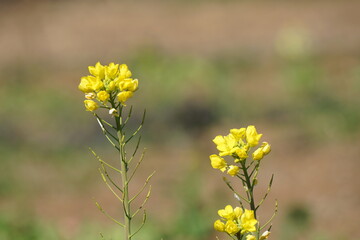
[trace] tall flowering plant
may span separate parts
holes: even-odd
[[[133,163],[141,140],[141,136],[139,136],[133,149],[129,151],[128,146],[131,141],[135,139],[144,123],[145,115],[145,110],[141,122],[137,129],[128,134],[129,132],[127,124],[131,117],[132,106],[125,115],[125,109],[127,100],[132,97],[137,90],[139,84],[137,79],[133,79],[131,72],[126,64],[120,64],[111,63],[108,65],[103,65],[98,62],[93,66],[88,67],[90,75],[82,77],[78,87],[85,95],[84,105],[86,110],[90,112],[96,119],[105,137],[119,155],[118,162],[113,162],[102,160],[92,149],[91,151],[100,163],[99,172],[104,182],[109,189],[119,201],[124,216],[119,220],[107,213],[97,201],[96,204],[100,211],[113,221],[124,229],[124,240],[130,240],[142,228],[146,220],[146,213],[144,207],[150,196],[151,190],[151,185],[147,187],[150,179],[153,175],[153,173],[147,177],[141,189],[135,194],[131,196],[129,192],[129,185],[144,157],[144,150],[138,159],[137,163]],[[132,221],[141,211],[143,212],[142,223],[135,231],[132,227]],[[133,206],[134,200],[138,198],[145,189],[147,189],[147,193],[140,206]],[[112,117],[112,121],[107,121],[101,116],[108,114]],[[115,178],[112,174],[117,174]]]
[[[270,153],[271,149],[270,145],[266,142],[259,144],[262,134],[258,134],[255,126],[248,126],[247,128],[231,129],[227,136],[216,136],[213,140],[219,153],[210,156],[211,166],[237,179],[241,182],[243,189],[242,193],[236,190],[228,179],[224,178],[225,183],[233,193],[239,204],[236,208],[228,204],[225,208],[218,211],[220,218],[214,222],[214,229],[220,232],[224,232],[233,239],[242,240],[261,240],[269,238],[271,226],[264,231],[267,226],[271,223],[277,212],[277,201],[275,204],[275,211],[271,218],[264,224],[260,224],[257,214],[259,208],[267,197],[271,188],[273,180],[273,174],[270,180],[267,191],[261,200],[256,202],[254,196],[254,189],[258,182],[257,178],[259,171],[261,162],[264,157]]]

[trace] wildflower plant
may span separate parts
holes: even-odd
[[[131,78],[132,74],[127,65],[111,63],[104,66],[98,62],[93,66],[88,67],[90,75],[82,77],[78,87],[85,95],[84,103],[86,111],[89,111],[96,119],[105,137],[119,155],[119,160],[117,164],[101,159],[94,151],[90,149],[99,162],[100,166],[99,171],[103,181],[109,189],[119,201],[123,214],[123,218],[119,220],[107,213],[97,201],[96,204],[100,211],[113,221],[124,229],[124,240],[130,240],[142,228],[146,220],[146,213],[144,206],[150,197],[151,191],[151,185],[147,186],[154,173],[150,174],[146,179],[142,187],[138,192],[131,196],[129,192],[129,184],[132,180],[139,166],[143,160],[145,151],[143,151],[136,163],[133,163],[139,148],[141,136],[139,136],[131,152],[128,147],[130,142],[136,138],[144,123],[145,115],[145,110],[140,124],[137,129],[128,134],[128,122],[131,118],[132,111],[132,107],[125,113],[126,104],[128,99],[131,98],[138,89],[138,80]],[[133,231],[132,224],[132,220],[142,211],[142,223],[137,229]],[[145,189],[147,189],[147,194],[139,206],[133,206],[134,200],[138,198]],[[101,115],[111,115],[111,121],[106,121]],[[117,174],[116,178],[110,174],[110,172]]]
[[[219,153],[210,156],[211,166],[239,180],[243,188],[243,193],[236,191],[231,182],[225,177],[223,179],[226,184],[233,193],[239,204],[240,205],[235,207],[228,205],[223,209],[218,210],[219,219],[214,222],[214,229],[220,232],[224,232],[233,239],[242,240],[261,240],[269,238],[271,227],[271,223],[277,212],[277,202],[275,202],[275,209],[274,213],[268,221],[264,224],[260,224],[257,213],[259,208],[263,203],[267,197],[271,189],[274,174],[272,175],[268,185],[268,188],[262,199],[258,202],[255,201],[254,194],[254,189],[258,182],[258,175],[262,159],[271,152],[271,146],[266,142],[259,144],[262,134],[258,134],[255,126],[248,126],[247,128],[231,129],[227,136],[216,136],[213,140]],[[266,231],[263,230],[268,227]]]

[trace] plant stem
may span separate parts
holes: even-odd
[[[253,192],[253,185],[251,183],[250,177],[247,171],[248,169],[246,167],[246,163],[245,161],[241,161],[241,164],[245,179],[246,186],[248,190],[250,197],[250,207],[254,212],[254,216],[256,220],[256,210],[254,197]]]
[[[122,133],[121,119],[120,121],[121,115],[115,117],[116,125],[117,135],[119,146],[120,152],[119,150],[119,155],[121,167],[121,175],[123,194],[124,219],[124,226],[125,224],[124,233],[124,239],[127,240],[131,240],[131,221],[130,204],[129,200],[128,181],[128,175],[127,177],[128,169],[128,164],[126,160],[125,149],[125,141],[124,143],[125,136],[123,132]],[[120,114],[122,106],[119,106],[118,110]],[[114,108],[115,106],[114,102],[110,102]]]

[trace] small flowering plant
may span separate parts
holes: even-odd
[[[133,201],[139,197],[146,188],[153,173],[148,176],[140,190],[131,197],[129,193],[129,185],[144,157],[144,151],[135,165],[133,161],[139,148],[141,137],[140,135],[132,151],[129,151],[128,146],[131,141],[135,139],[143,125],[145,117],[145,111],[141,122],[138,128],[129,134],[127,123],[131,117],[132,106],[126,115],[124,109],[125,109],[127,100],[132,97],[138,88],[138,80],[131,78],[132,74],[127,65],[111,63],[104,66],[98,62],[93,66],[88,67],[90,75],[82,77],[78,87],[85,95],[84,105],[86,110],[92,113],[96,119],[105,137],[118,153],[119,157],[117,164],[101,159],[92,149],[91,151],[98,160],[100,164],[99,172],[105,184],[120,202],[121,209],[123,213],[123,220],[118,220],[106,212],[97,201],[96,204],[100,211],[113,221],[124,229],[124,240],[130,240],[141,229],[146,220],[146,213],[144,207],[150,196],[151,190],[151,186],[149,186],[145,197],[140,206],[133,207]],[[132,228],[132,220],[143,210],[143,218],[141,226],[134,231]],[[106,121],[100,114],[108,114],[112,117],[112,121]],[[109,173],[117,174],[117,180]]]
[[[254,189],[258,182],[257,178],[260,167],[261,160],[271,151],[270,145],[266,142],[259,144],[262,134],[258,134],[256,128],[252,125],[245,128],[235,129],[231,129],[227,136],[216,136],[213,140],[219,153],[210,156],[211,166],[215,169],[225,172],[232,177],[236,177],[242,184],[245,194],[243,195],[234,189],[231,183],[224,177],[225,183],[234,194],[240,206],[234,207],[228,204],[225,208],[218,211],[220,218],[214,222],[214,229],[220,232],[224,232],[233,239],[242,240],[262,240],[269,238],[271,226],[265,231],[263,231],[272,221],[277,212],[277,203],[276,201],[274,214],[265,224],[261,225],[257,217],[257,211],[269,194],[273,180],[273,174],[270,180],[267,191],[262,199],[256,204],[254,197]],[[249,209],[245,208],[247,203]],[[247,159],[252,158],[252,160]]]

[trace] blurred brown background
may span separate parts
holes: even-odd
[[[98,164],[87,149],[89,145],[107,160],[115,159],[92,115],[84,111],[82,93],[76,89],[81,76],[87,75],[87,67],[99,61],[104,64],[111,62],[127,63],[140,82],[140,89],[130,103],[134,105],[134,127],[140,120],[144,107],[148,112],[143,134],[144,140],[142,146],[148,148],[146,158],[134,186],[138,187],[152,170],[158,171],[153,180],[153,195],[147,206],[149,221],[139,239],[215,239],[212,223],[217,217],[216,211],[230,203],[235,205],[235,200],[222,182],[220,172],[211,168],[208,156],[217,151],[211,140],[217,134],[225,135],[230,128],[238,128],[253,124],[263,136],[263,140],[272,143],[273,152],[263,160],[258,189],[259,198],[273,172],[275,176],[272,192],[262,210],[263,221],[272,214],[274,198],[279,200],[279,213],[274,222],[272,239],[286,240],[290,239],[333,240],[359,239],[358,218],[360,211],[360,185],[358,180],[360,144],[360,3],[356,1],[237,1],[233,0],[103,1],[0,1],[0,143],[1,163],[0,186],[0,240],[100,239],[99,232],[103,232],[106,239],[119,239],[119,230],[98,211],[93,202],[97,200],[115,216],[119,216],[119,206],[98,175]]]

